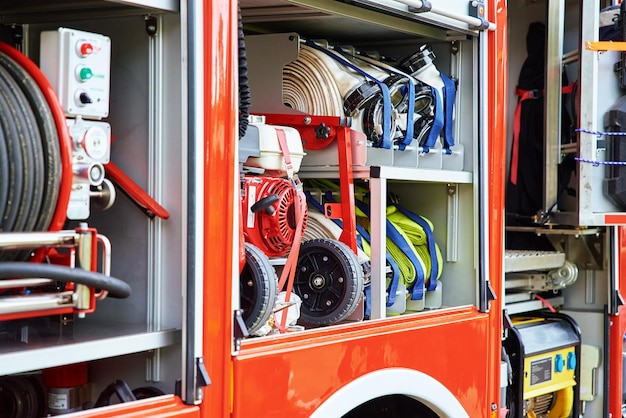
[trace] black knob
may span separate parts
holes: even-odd
[[[86,92],[82,92],[79,96],[79,99],[82,104],[89,104],[93,103],[92,99],[91,98]]]
[[[327,126],[323,123],[322,123],[315,128],[316,138],[319,139],[325,139],[329,138],[331,132],[331,128]]]

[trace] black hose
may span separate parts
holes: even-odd
[[[4,93],[10,100],[12,116],[19,135],[18,143],[22,150],[24,164],[23,171],[24,183],[22,197],[20,203],[19,216],[15,225],[14,229],[20,231],[32,231],[37,219],[42,199],[44,175],[43,165],[43,151],[41,143],[41,138],[34,114],[27,99],[17,81],[4,65],[0,69],[0,78],[4,79],[8,88]]]
[[[7,148],[9,161],[9,184],[7,194],[8,197],[4,217],[0,221],[0,229],[3,231],[13,231],[19,214],[19,206],[18,202],[21,200],[24,180],[23,175],[23,160],[22,151],[18,141],[19,136],[17,128],[13,122],[12,118],[11,105],[8,97],[4,92],[9,89],[5,82],[0,77],[0,127],[2,127]]]
[[[0,225],[4,218],[7,206],[8,199],[9,183],[9,166],[10,162],[8,156],[8,152],[7,145],[5,140],[4,133],[2,129],[0,129]]]
[[[56,207],[60,189],[62,165],[58,134],[52,113],[43,93],[27,70],[7,55],[0,52],[0,143],[0,222],[0,232],[24,232],[48,230],[52,221]],[[30,251],[15,251],[1,250],[0,261],[27,260],[30,256]]]
[[[90,287],[107,291],[110,297],[122,299],[126,298],[130,296],[131,290],[130,286],[122,280],[95,272],[88,271],[77,268],[73,268],[57,265],[23,262],[16,261],[14,262],[0,262],[0,279],[29,278],[46,278],[62,282],[72,282],[86,285]]]
[[[243,26],[240,8],[238,6],[238,69],[239,99],[239,138],[243,137],[247,131],[249,111],[251,103],[251,97],[248,83],[246,47],[245,46]]]
[[[54,215],[60,187],[62,166],[58,134],[52,112],[45,97],[33,77],[19,64],[7,56],[0,53],[0,65],[4,66],[12,75],[15,80],[19,80],[19,84],[32,110],[39,129],[44,166],[44,179],[42,200],[33,231],[43,231],[48,229]]]

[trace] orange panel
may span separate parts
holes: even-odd
[[[236,146],[238,142],[237,115],[238,94],[236,89],[237,65],[237,1],[203,1],[204,16],[202,20],[204,33],[204,86],[203,97],[205,154],[196,156],[197,162],[204,171],[204,225],[203,239],[204,243],[203,326],[203,352],[204,360],[212,385],[205,389],[205,397],[201,407],[202,416],[214,418],[229,416],[230,380],[230,364],[233,313],[232,300],[232,280],[238,274],[239,254],[232,249],[238,244],[238,220],[237,216],[239,192]]]
[[[615,213],[613,214],[606,214],[605,217],[605,224],[608,225],[622,225],[626,224],[626,214]]]
[[[496,24],[496,31],[488,32],[489,42],[488,56],[489,76],[488,84],[490,93],[488,107],[490,111],[488,115],[490,157],[489,162],[489,186],[490,206],[488,216],[490,220],[489,273],[492,287],[496,295],[503,295],[503,260],[505,211],[504,210],[504,196],[506,176],[507,110],[508,87],[507,12],[505,0],[496,0],[489,2],[488,19]],[[502,300],[497,300],[491,303],[488,355],[488,391],[489,407],[495,407],[491,416],[497,417],[500,404],[500,370],[502,327]],[[476,415],[469,414],[473,417],[487,416],[486,414]]]
[[[184,405],[180,399],[172,395],[166,395],[153,398],[105,407],[92,410],[64,415],[67,418],[75,417],[88,418],[106,418],[110,417],[123,418],[137,418],[141,417],[162,418],[178,417],[191,418],[196,418],[200,416],[198,407]]]
[[[422,314],[309,331],[257,341],[246,342],[240,354],[234,361],[234,400],[233,417],[242,418],[258,416],[261,410],[264,417],[307,417],[336,391],[360,376],[383,368],[400,367],[418,370],[433,377],[449,389],[457,398],[471,417],[487,416],[486,409],[491,403],[486,389],[488,364],[485,355],[488,351],[489,317],[476,311],[473,307]]]

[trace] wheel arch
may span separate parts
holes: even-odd
[[[469,418],[468,414],[454,395],[440,382],[431,376],[415,370],[404,368],[387,368],[368,373],[352,381],[335,392],[318,407],[309,418],[323,418],[331,416],[342,416],[370,400],[389,395],[404,395],[412,398],[422,403],[431,409],[442,418]]]

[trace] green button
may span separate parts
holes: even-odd
[[[81,80],[85,81],[90,79],[93,75],[93,73],[91,69],[87,67],[83,67],[85,68],[80,69],[79,76]]]

